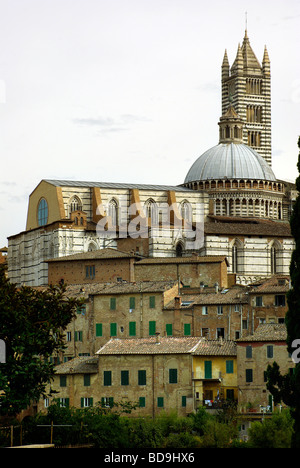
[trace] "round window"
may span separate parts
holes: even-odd
[[[47,202],[44,198],[40,200],[38,207],[38,222],[39,226],[43,226],[43,225],[47,224],[48,218],[48,206]]]

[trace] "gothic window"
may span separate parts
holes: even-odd
[[[183,246],[181,242],[178,242],[176,246],[176,257],[182,257],[183,255]]]
[[[192,222],[192,208],[189,202],[185,201],[184,200],[181,204],[180,209],[180,213],[182,218],[190,222]]]
[[[236,239],[233,244],[231,249],[232,259],[232,263],[231,261],[232,267],[232,273],[241,273],[243,270],[243,245],[241,241],[237,239]]]
[[[145,211],[146,217],[148,218],[150,226],[157,226],[158,224],[158,211],[156,203],[151,199],[149,199],[145,204]]]
[[[277,274],[281,273],[282,268],[281,261],[281,245],[278,241],[274,241],[271,245],[270,252],[270,266],[271,274]]]
[[[71,213],[75,211],[82,211],[82,204],[79,198],[80,197],[74,196],[71,200],[69,205],[70,209],[70,213]]]
[[[48,206],[47,201],[43,198],[42,198],[39,203],[38,208],[38,222],[39,226],[43,226],[43,225],[47,224],[48,218]]]
[[[118,224],[118,204],[116,200],[115,199],[111,199],[108,205],[108,217],[110,217],[112,225],[112,226],[116,227]]]

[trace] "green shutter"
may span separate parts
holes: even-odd
[[[90,374],[84,374],[84,386],[90,386]]]
[[[114,401],[113,397],[109,397],[109,405],[111,409],[114,405]]]
[[[127,370],[122,370],[121,373],[121,385],[125,385],[125,386],[129,385],[129,371]]]
[[[65,375],[61,375],[60,378],[60,387],[66,387],[67,383],[67,376]]]
[[[155,335],[156,329],[156,322],[154,321],[149,321],[149,335],[151,336]]]
[[[139,397],[139,407],[143,407],[147,406],[145,404],[145,397]]]
[[[212,361],[204,361],[204,365],[205,379],[211,379],[212,377]]]
[[[227,360],[226,363],[226,373],[233,373],[234,366],[233,365],[233,360]]]
[[[129,336],[136,336],[136,322],[129,322]]]
[[[150,296],[149,299],[149,307],[151,308],[155,308],[155,296]]]
[[[129,308],[131,309],[135,309],[135,297],[130,297],[129,302]]]
[[[112,382],[111,375],[111,371],[104,371],[103,375],[104,377],[104,386],[111,386],[111,380]]]
[[[139,370],[138,373],[138,385],[146,385],[146,370]]]
[[[117,336],[117,323],[111,323],[110,326],[110,336]]]
[[[97,323],[96,326],[96,337],[102,337],[103,331],[102,327],[102,323]]]
[[[184,325],[184,335],[186,336],[190,336],[191,334],[191,324],[187,323],[185,324]]]
[[[116,298],[112,297],[114,298],[110,298],[110,310],[116,310]]]
[[[84,399],[82,396],[81,401],[81,408],[85,407],[84,406]]]
[[[172,336],[173,332],[172,334],[172,324],[166,324],[166,335],[168,336]]]
[[[187,397],[186,396],[182,396],[182,407],[186,407],[186,399]]]
[[[177,383],[177,369],[169,369],[169,383]]]
[[[157,400],[157,406],[159,407],[163,407],[164,405],[164,398],[162,397],[158,397]]]

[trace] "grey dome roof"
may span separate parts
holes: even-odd
[[[220,143],[201,155],[194,163],[191,167],[186,176],[184,183],[214,179],[249,179],[275,181],[277,180],[271,168],[265,160],[258,153],[248,146],[242,143]]]

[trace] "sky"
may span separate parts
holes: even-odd
[[[274,174],[279,178],[294,181],[298,174],[297,170],[300,103],[300,0],[208,0],[0,0],[0,248],[8,244],[7,237],[25,230],[29,195],[42,179],[61,179],[91,181],[175,185],[181,184],[194,161],[205,151],[218,143],[218,121],[221,114],[221,65],[226,48],[231,66],[245,34],[245,17],[251,46],[261,63],[266,44],[271,62],[272,92],[272,153]]]

